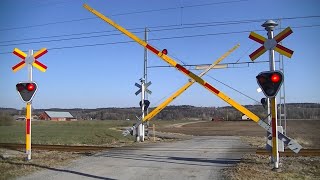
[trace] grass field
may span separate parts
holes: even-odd
[[[132,122],[128,121],[115,121],[110,120],[106,121],[83,121],[65,122],[33,121],[32,124],[32,144],[48,144],[71,145],[104,145],[112,143],[121,142],[129,142],[134,140],[131,136],[124,137],[121,131],[116,130],[116,128],[121,127],[132,126]],[[16,122],[9,126],[0,126],[0,143],[25,143],[25,122]]]
[[[107,120],[109,121],[86,121],[64,122],[38,121],[32,121],[32,144],[46,144],[69,145],[101,145],[110,146],[127,145],[133,143],[135,139],[131,136],[124,137],[119,129],[123,127],[130,127],[136,121]],[[68,152],[46,151],[32,151],[32,158],[31,162],[27,162],[24,160],[26,156],[24,151],[15,151],[4,149],[0,149],[0,180],[5,179],[11,179],[31,173],[38,170],[49,169],[55,169],[62,165],[82,156],[82,154]],[[25,143],[25,122],[14,122],[12,123],[5,123],[8,125],[0,125],[0,143]],[[156,127],[169,125],[173,123],[179,123],[187,121],[154,121]]]
[[[66,122],[32,122],[32,143],[37,144],[55,144],[78,145],[107,145],[121,143],[130,143],[135,139],[131,136],[123,137],[118,127],[130,127],[135,121],[109,121],[88,121]],[[252,154],[247,154],[236,166],[225,170],[225,179],[320,179],[319,167],[320,159],[316,157],[281,158],[282,173],[271,172],[268,156],[263,156]],[[265,131],[255,123],[250,121],[220,122],[208,122],[189,123],[193,121],[162,121],[151,121],[149,125],[156,124],[156,131],[179,133],[200,136],[215,136],[219,135],[242,136],[242,140],[255,147],[263,147],[265,143]],[[37,170],[44,169],[55,168],[62,164],[82,156],[81,154],[62,152],[33,151],[33,158],[32,162],[24,162],[25,153],[21,152],[15,152],[8,158],[0,159],[0,180],[17,177]],[[289,136],[294,138],[306,148],[319,148],[319,136],[320,120],[315,121],[288,121],[288,128]],[[8,126],[0,126],[0,143],[25,143],[25,122],[15,122]],[[5,154],[8,150],[0,150],[0,155]]]

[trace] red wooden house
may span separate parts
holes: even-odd
[[[39,117],[40,120],[44,120],[59,121],[72,121],[76,120],[69,112],[65,112],[49,111],[44,111]]]

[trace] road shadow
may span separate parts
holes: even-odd
[[[231,159],[225,158],[211,159],[195,158],[178,157],[169,157],[168,159],[178,160],[181,161],[198,162],[210,163],[217,164],[221,164],[230,165],[237,164],[239,161],[240,163],[240,159]]]
[[[141,161],[145,161],[163,163],[175,164],[186,165],[195,166],[210,167],[214,164],[218,165],[227,166],[237,164],[242,159],[228,158],[219,158],[213,159],[207,158],[187,157],[167,156],[156,155],[150,154],[136,154],[128,152],[119,152],[113,151],[115,152],[108,152],[104,154],[100,154],[99,157],[106,157],[120,159],[125,159]]]
[[[78,175],[90,178],[96,179],[111,180],[116,180],[114,179],[109,178],[93,175],[89,174],[75,171],[71,170],[70,170],[55,168],[47,166],[40,165],[32,163],[19,163],[8,161],[7,162],[7,163],[20,166],[32,166],[44,169],[46,169],[59,172],[69,173]]]

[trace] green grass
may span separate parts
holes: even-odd
[[[82,121],[68,122],[32,121],[32,144],[50,144],[73,145],[102,145],[119,142],[130,142],[134,139],[130,136],[124,137],[121,131],[117,131],[115,128],[130,126],[133,124],[129,121],[113,121]],[[9,126],[0,126],[0,143],[25,143],[25,122],[16,122]]]

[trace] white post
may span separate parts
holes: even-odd
[[[278,138],[277,119],[277,108],[276,97],[272,97],[274,98],[271,98],[271,115],[272,135],[272,157],[274,165],[274,170],[277,170],[279,167],[279,161],[278,142]],[[271,20],[267,20],[262,26],[268,31],[268,39],[273,39],[274,34],[273,33],[274,28],[278,25],[277,23]],[[275,71],[275,70],[274,49],[270,49],[269,52],[270,71]]]
[[[28,161],[31,160],[31,131],[32,113],[32,102],[26,104],[27,108],[26,108],[28,112],[26,112],[26,129],[28,128],[29,134],[26,134],[26,149],[27,159]],[[31,57],[33,56],[33,50],[29,50],[28,54],[29,58],[26,63],[27,63],[28,73],[28,81],[30,81],[30,83],[33,79],[32,75],[33,75],[32,71],[33,69],[31,59],[32,61]],[[27,120],[29,118],[30,118],[29,122]],[[31,124],[27,125],[27,123],[29,123]]]
[[[145,116],[145,108],[144,110],[145,104],[144,105],[145,95],[145,80],[143,79],[141,79],[141,89],[142,87],[141,96],[141,104],[142,116],[141,120],[142,122]],[[144,125],[145,124],[141,123],[141,140],[143,143],[145,136],[145,134]]]

